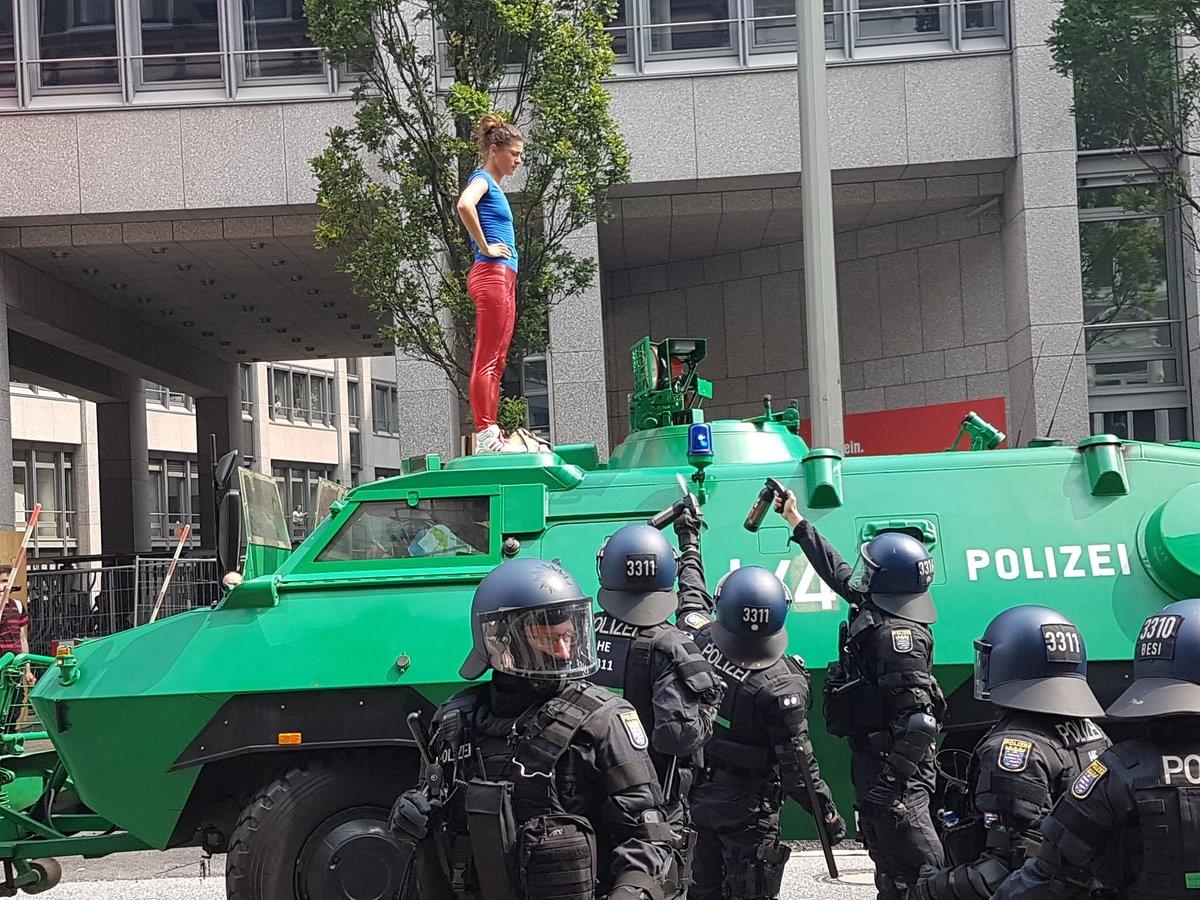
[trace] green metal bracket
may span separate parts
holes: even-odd
[[[804,474],[807,506],[811,508],[834,508],[843,506],[842,466],[843,455],[835,450],[826,448],[814,448],[802,460]]]
[[[1080,441],[1078,445],[1084,459],[1085,469],[1092,496],[1111,496],[1129,494],[1129,486],[1123,453],[1121,439],[1115,435],[1105,434],[1092,436]]]
[[[938,542],[937,526],[932,520],[920,518],[897,518],[899,519],[876,520],[867,522],[861,529],[861,540],[865,543],[882,533],[892,531],[908,533],[922,541],[926,546],[932,548]]]

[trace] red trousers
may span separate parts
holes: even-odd
[[[475,346],[469,386],[469,400],[477,431],[497,423],[501,382],[515,326],[517,273],[509,266],[499,263],[476,261],[468,274],[467,291],[476,309],[476,327]]]

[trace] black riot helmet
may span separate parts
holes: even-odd
[[[725,657],[738,666],[752,670],[766,669],[780,659],[787,648],[788,637],[785,627],[786,616],[791,604],[791,596],[785,585],[770,571],[755,565],[735,569],[722,578],[715,591],[715,620],[711,628],[712,640]]]
[[[1002,612],[991,621],[981,639],[975,642],[974,697],[1006,708],[1071,717],[1103,716],[1103,709],[1086,681],[1087,658],[1085,645],[1073,622],[1057,610],[1041,605],[1020,605]]]
[[[676,610],[678,602],[675,586],[678,570],[678,554],[661,531],[647,524],[634,524],[623,527],[609,537],[597,554],[597,565],[600,587],[597,600],[603,610],[623,622],[640,627],[648,627],[665,622]]]
[[[477,679],[489,669],[535,681],[558,681],[583,678],[592,674],[599,668],[595,652],[591,601],[583,592],[578,582],[557,563],[534,558],[516,558],[501,563],[479,582],[472,601],[472,649],[460,669],[460,676],[468,680]]]
[[[1171,604],[1146,619],[1136,641],[1133,671],[1134,681],[1108,709],[1108,715],[1123,718],[1151,718],[1182,715],[1200,715],[1200,599],[1188,599]]]
[[[934,578],[934,561],[923,543],[907,533],[889,531],[878,535],[860,548],[860,558],[851,581],[852,587],[870,594],[874,603],[884,611],[920,624],[931,624],[937,620],[937,613],[927,589]]]

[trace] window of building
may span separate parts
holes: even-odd
[[[372,404],[373,428],[375,432],[387,434],[399,434],[398,409],[398,395],[397,388],[393,385],[374,383],[372,387]]]
[[[347,407],[349,426],[352,431],[359,429],[360,419],[360,382],[356,379],[348,380],[347,391]]]
[[[133,41],[131,51],[139,84],[144,87],[155,85],[177,86],[181,83],[207,82],[219,86],[222,78],[218,8],[217,0],[141,0],[129,6],[134,23],[130,31]]]
[[[318,562],[358,560],[417,559],[487,555],[490,551],[490,500],[485,497],[423,499],[416,506],[392,501],[363,502],[353,513],[330,543],[317,558]]]
[[[26,54],[37,61],[31,66],[35,83],[44,89],[99,87],[117,88],[119,81],[119,68],[115,0],[44,0],[32,6],[33,54]]]
[[[15,91],[16,85],[16,49],[15,34],[12,4],[0,4],[0,93],[10,93]]]
[[[21,444],[15,441],[13,455],[14,506],[16,528],[20,529],[24,527],[34,506],[40,502],[42,508],[38,523],[30,543],[30,553],[36,555],[52,555],[71,552],[77,547],[75,483],[73,469],[73,453],[68,450]]]
[[[146,399],[153,404],[169,409],[186,410],[190,411],[194,409],[194,401],[192,397],[184,393],[171,390],[168,386],[143,380],[143,387]]]
[[[188,455],[175,457],[151,457],[149,461],[152,501],[150,528],[152,546],[158,548],[175,547],[184,524],[192,526],[186,546],[198,546],[200,542],[199,470],[196,457]]]
[[[272,417],[277,420],[284,419],[294,422],[307,422],[313,424],[331,425],[333,420],[331,401],[333,389],[333,376],[327,373],[275,366],[271,368],[272,402]]]
[[[291,463],[284,464],[273,467],[273,473],[290,526],[292,539],[294,543],[303,540],[315,524],[314,519],[317,506],[317,485],[320,478],[332,479],[332,470],[327,467],[317,467]]]
[[[240,35],[243,46],[236,52],[241,61],[240,74],[244,80],[287,80],[324,79],[323,63],[319,51],[312,47],[307,35],[307,24],[303,0],[240,0]]]
[[[940,0],[872,0],[857,0],[857,38],[864,43],[891,43],[903,40],[919,40],[940,39],[946,36],[948,20]]]
[[[654,53],[672,53],[721,50],[734,51],[733,0],[649,0],[650,50]]]
[[[528,403],[528,427],[536,433],[549,439],[551,431],[551,412],[547,360],[544,354],[524,358],[522,362],[522,392]]]
[[[239,364],[239,380],[241,411],[244,417],[252,417],[253,403],[252,374],[250,364]]]
[[[1080,190],[1080,238],[1089,401],[1093,429],[1135,439],[1172,440],[1186,437],[1188,394],[1181,330],[1180,239],[1175,212],[1163,212],[1155,188],[1137,184]]]

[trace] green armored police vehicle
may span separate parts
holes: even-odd
[[[416,778],[416,754],[404,721],[411,711],[427,711],[461,687],[457,670],[469,647],[468,609],[476,583],[506,556],[558,557],[589,591],[596,588],[595,550],[621,524],[645,521],[680,497],[680,475],[702,501],[706,522],[703,549],[710,584],[737,565],[760,564],[778,573],[794,593],[790,651],[803,656],[817,683],[835,653],[843,602],[815,577],[782,521],[772,514],[755,533],[741,524],[768,476],[795,490],[806,514],[847,557],[881,530],[904,530],[925,541],[936,561],[937,671],[950,700],[948,740],[968,747],[989,713],[969,699],[973,641],[998,611],[1020,603],[1048,603],[1072,617],[1085,632],[1101,699],[1114,695],[1126,672],[1131,641],[1147,614],[1176,599],[1200,595],[1200,444],[1145,444],[1099,435],[1077,445],[995,450],[1004,436],[973,416],[963,423],[976,451],[856,458],[805,446],[795,407],[743,421],[703,422],[702,403],[712,388],[699,374],[703,340],[643,341],[633,351],[637,385],[631,400],[631,434],[603,463],[591,445],[560,446],[548,453],[406,460],[402,475],[355,488],[293,553],[272,487],[227,467],[218,475],[233,489],[221,500],[222,555],[229,570],[244,565],[244,578],[215,605],[80,645],[60,659],[34,690],[33,703],[55,749],[0,758],[0,849],[9,888],[46,889],[56,879],[55,857],[196,844],[227,854],[229,893],[240,900],[384,897],[399,865],[382,829],[393,798]],[[844,745],[826,738],[813,715],[817,755],[839,801],[849,801]]]

